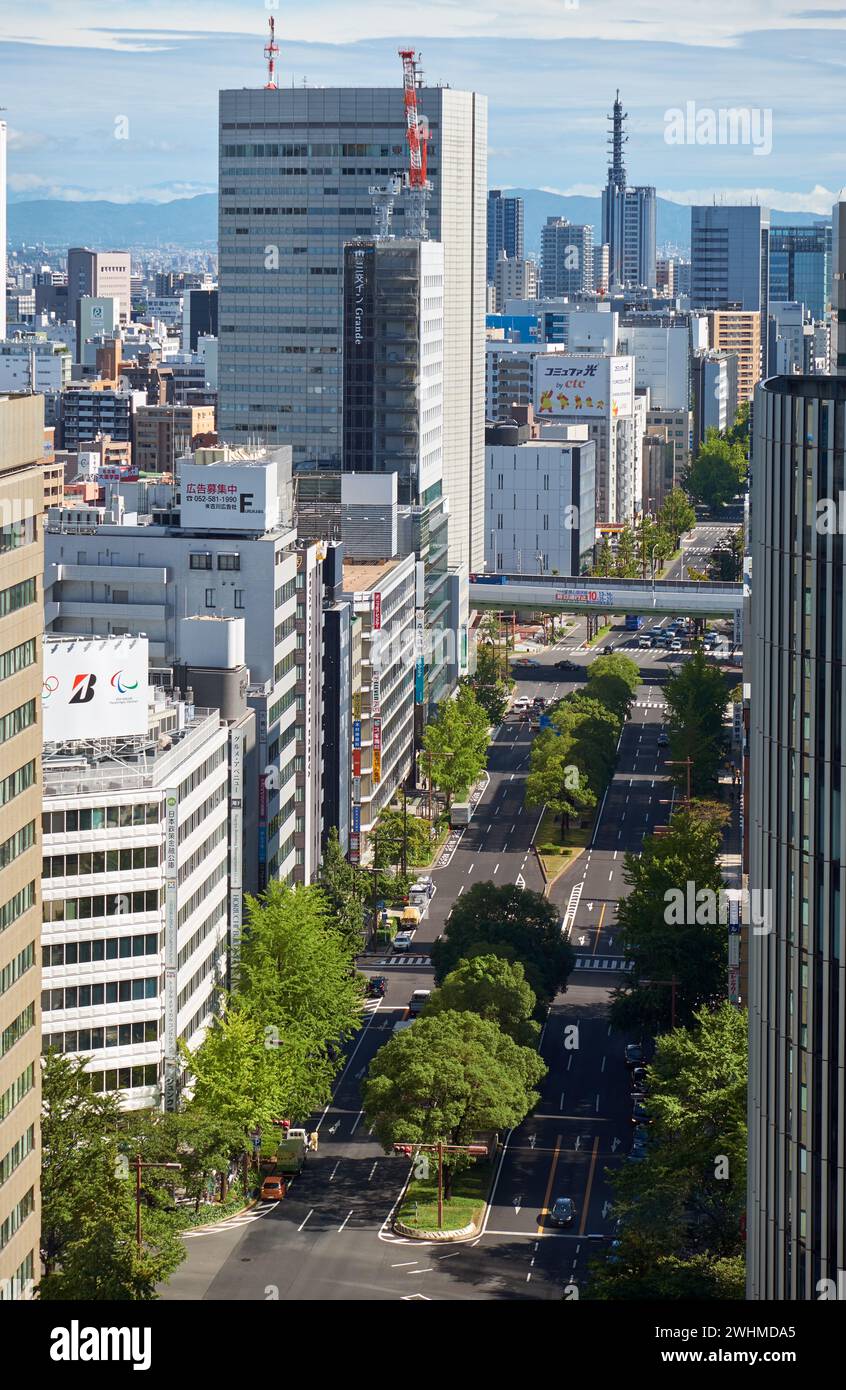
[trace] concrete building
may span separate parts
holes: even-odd
[[[40,1109],[41,851],[38,831],[41,809],[41,662],[43,538],[40,520],[43,504],[43,481],[40,463],[43,447],[43,406],[40,396],[0,397],[0,631],[0,803],[3,807],[0,837],[0,1301],[29,1298],[39,1278],[40,1194]]]
[[[769,296],[772,308],[772,301],[797,301],[803,304],[814,319],[821,320],[827,316],[831,300],[832,226],[826,222],[820,222],[810,227],[779,225],[771,227],[769,235]],[[780,374],[771,367],[771,374]]]
[[[174,1107],[182,1068],[177,1041],[196,1048],[219,1007],[217,989],[227,981],[230,859],[229,731],[216,710],[202,709],[152,689],[146,734],[99,738],[93,714],[90,740],[48,744],[44,758],[43,963],[43,1050],[86,1054],[95,1092],[120,1091],[123,1108]],[[114,648],[118,665],[125,663],[134,639],[84,640],[47,638],[46,651],[62,656]]]
[[[770,272],[769,268],[770,210],[756,206],[715,206],[691,207],[691,270],[690,299],[691,307],[711,311],[756,312],[759,316],[759,351],[766,351]],[[765,357],[751,380],[742,368],[741,400],[750,399],[755,384],[768,370]],[[712,335],[710,345],[713,349],[732,345],[715,342]],[[740,330],[737,322],[732,331]]]
[[[559,349],[552,349],[547,345],[535,343],[507,343],[497,339],[489,339],[486,344],[486,417],[489,422],[511,418],[513,406],[530,406],[534,400],[534,364],[537,357]]]
[[[134,417],[133,462],[138,472],[173,472],[177,460],[201,445],[215,443],[215,411],[213,407],[193,407],[182,405],[169,405],[151,406],[146,404],[138,406]]]
[[[609,147],[611,158],[606,185],[602,194],[602,242],[609,245],[609,282],[611,286],[640,286],[651,290],[656,285],[656,189],[650,186],[628,186],[623,156],[623,147],[628,138],[624,133],[624,125],[627,115],[623,111],[618,90],[610,118]]]
[[[831,298],[832,309],[831,318],[831,370],[833,375],[846,377],[846,201],[840,200],[832,208],[832,223],[833,241],[832,256],[833,272]]]
[[[644,434],[642,443],[643,469],[643,505],[645,513],[653,515],[659,511],[668,495],[678,484],[678,475],[676,471],[674,446],[667,438],[666,428]]]
[[[549,217],[541,230],[541,278],[543,297],[548,298],[592,293],[594,289],[593,244],[593,226],[572,224],[564,217]]]
[[[539,291],[539,278],[537,262],[530,259],[518,259],[510,257],[503,250],[498,257],[494,271],[494,312],[501,312],[506,300],[513,298],[535,298]]]
[[[218,337],[218,290],[211,289],[187,289],[184,298],[182,326],[183,333],[182,344],[184,351],[197,352],[200,336]]]
[[[589,438],[596,443],[596,522],[632,522],[641,510],[642,466],[642,438],[645,427],[645,401],[639,407],[634,388],[634,362],[631,356],[568,353],[537,356],[535,363],[535,414],[539,423],[566,424],[587,424]]]
[[[406,168],[406,122],[402,87],[385,89],[361,88],[245,89],[220,93],[220,435],[235,442],[258,436],[270,444],[291,443],[296,468],[307,462],[338,469],[342,451],[342,296],[338,294],[345,242],[370,236],[372,223],[371,185]],[[454,521],[449,544],[452,563],[481,564],[483,554],[485,258],[487,99],[470,92],[422,87],[416,92],[421,115],[430,125],[428,235],[444,244],[444,369],[443,478]],[[405,198],[394,209],[394,230],[400,237],[405,224]]]
[[[710,347],[715,351],[735,353],[737,358],[738,385],[738,404],[751,400],[756,386],[762,375],[762,349],[761,338],[762,316],[757,311],[715,311],[708,315]]]
[[[689,409],[669,410],[654,407],[650,405],[647,410],[645,427],[647,434],[660,436],[673,446],[673,475],[677,480],[682,477],[690,458],[691,430],[691,413]],[[654,494],[644,489],[644,501]]]
[[[52,394],[60,393],[71,384],[71,353],[65,345],[35,336],[22,336],[0,341],[0,392],[16,394],[21,393]]]
[[[574,352],[595,352],[614,355],[618,350],[619,314],[589,295],[573,303],[565,299],[508,300],[505,307],[506,316],[533,317],[537,326],[532,342],[561,345]]]
[[[767,357],[770,375],[785,375],[806,374],[805,321],[805,307],[801,302],[771,300],[769,304]]]
[[[610,277],[610,248],[606,242],[593,248],[594,281],[593,290],[598,295],[604,296],[608,294]]]
[[[494,283],[495,269],[500,255],[503,251],[510,260],[522,261],[524,257],[524,203],[522,198],[504,195],[501,190],[491,189],[487,197],[487,246],[486,277],[489,284]]]
[[[361,717],[352,722],[353,779],[360,779],[360,801],[353,801],[349,856],[355,862],[368,843],[379,815],[413,769],[415,732],[415,660],[416,561],[413,553],[401,558],[380,561],[345,561],[343,571],[344,594],[361,623],[362,659],[362,694]]]
[[[843,495],[846,383],[833,377],[780,377],[759,385],[754,401],[751,464],[751,562],[753,579],[746,648],[751,695],[747,800],[749,898],[752,921],[747,921],[749,1013],[749,1150],[746,1241],[748,1301],[836,1299],[846,1260],[846,1129],[843,1122],[843,1058],[846,1053],[843,976],[844,880],[846,821],[841,811],[846,765],[843,725]]]
[[[623,318],[619,331],[618,348],[620,352],[633,356],[635,360],[635,389],[649,389],[651,407],[669,410],[687,410],[690,396],[690,330],[687,316],[628,315]]]
[[[247,704],[255,711],[260,765],[265,771],[255,792],[260,804],[257,875],[260,889],[272,878],[308,883],[316,871],[315,845],[319,845],[322,763],[320,748],[320,550],[316,545],[300,544],[290,518],[290,450],[231,450],[222,448],[197,451],[194,460],[179,460],[177,485],[115,482],[103,484],[107,506],[50,514],[45,551],[46,579],[45,625],[48,632],[92,635],[147,633],[153,664],[167,666],[179,658],[179,619],[194,615],[245,617],[245,661],[250,673]]]
[[[0,341],[5,340],[7,330],[6,307],[7,277],[7,126],[5,121],[0,121]]]
[[[68,306],[72,317],[78,318],[78,301],[84,297],[117,297],[120,302],[120,321],[124,324],[129,324],[131,307],[131,256],[128,252],[102,251],[93,251],[87,248],[69,248],[67,262],[68,294]]]
[[[588,426],[546,426],[544,439],[533,437],[530,424],[501,424],[488,427],[486,434],[486,568],[490,571],[515,574],[580,574],[592,558],[595,535],[595,442],[588,439]]]
[[[133,442],[133,412],[145,404],[143,393],[123,390],[104,382],[81,386],[72,386],[64,391],[60,398],[60,412],[62,447],[69,451],[78,450],[82,441],[93,439],[100,434],[106,434],[118,442]]]
[[[715,428],[721,433],[733,425],[739,403],[738,384],[739,359],[737,353],[710,351],[706,353],[695,353],[691,359],[692,450],[695,457],[710,428]]]

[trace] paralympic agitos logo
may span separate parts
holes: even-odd
[[[72,683],[72,692],[68,700],[69,704],[85,704],[94,699],[98,676],[94,673],[80,673],[75,676]],[[113,690],[119,695],[126,695],[138,689],[138,681],[127,678],[123,670],[118,670],[110,677],[110,684]]]

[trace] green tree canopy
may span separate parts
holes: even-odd
[[[676,763],[691,758],[691,788],[693,797],[712,796],[717,790],[720,770],[724,762],[727,738],[724,720],[728,699],[728,691],[725,679],[719,670],[707,662],[702,647],[698,646],[676,675],[669,677],[665,687],[665,697],[669,712],[668,725],[672,758]],[[678,788],[687,790],[687,767],[675,766],[670,773]]]
[[[523,966],[517,961],[509,961],[494,955],[482,955],[460,962],[431,996],[424,1017],[449,1011],[469,1012],[496,1025],[515,1042],[523,1046],[536,1046],[540,1026],[532,1016],[537,1004],[536,996],[526,980]]]
[[[641,854],[626,854],[623,876],[631,891],[617,905],[617,927],[623,932],[622,948],[634,968],[612,1001],[611,1016],[616,1026],[651,1031],[668,1028],[671,1017],[671,979],[676,978],[676,1019],[683,1024],[689,1022],[698,1008],[723,996],[726,988],[727,956],[727,925],[720,918],[723,882],[718,860],[728,810],[717,803],[694,802],[689,809],[675,813],[666,834],[645,837]]]
[[[711,552],[708,567],[709,579],[722,582],[738,582],[742,579],[744,560],[744,542],[742,530],[738,529],[721,538]]]
[[[665,497],[659,512],[659,526],[668,533],[672,540],[672,550],[677,549],[682,535],[693,528],[696,522],[696,513],[687,495],[679,488],[675,488]]]
[[[549,1000],[565,983],[574,963],[574,952],[561,934],[561,926],[557,909],[540,894],[509,885],[498,888],[490,881],[475,885],[457,900],[441,937],[434,944],[431,954],[436,980],[441,981],[465,958],[491,954],[522,963],[527,981],[539,999]]]
[[[455,698],[446,700],[440,705],[437,717],[427,725],[423,737],[423,748],[431,757],[431,774],[434,785],[447,794],[448,798],[464,796],[482,773],[486,765],[489,731],[487,716],[471,689],[465,685],[460,688]]]
[[[470,687],[483,710],[490,725],[494,726],[500,724],[507,710],[509,689],[502,672],[502,661],[496,647],[488,642],[480,642],[477,647],[477,661],[475,673],[465,683]]]
[[[406,865],[426,865],[431,857],[431,829],[428,821],[408,813],[404,815],[401,811],[386,810],[380,815],[376,829],[376,840],[375,863],[377,868],[383,869],[393,866],[399,867],[402,863],[404,840],[406,847]]]
[[[715,509],[730,501],[742,490],[746,479],[747,461],[742,444],[721,437],[716,429],[709,429],[696,457],[689,467],[685,481],[686,491],[695,499]]]
[[[387,1152],[395,1142],[465,1144],[484,1131],[508,1130],[520,1123],[540,1098],[536,1089],[547,1069],[535,1049],[518,1045],[492,1022],[463,1011],[446,1011],[419,1018],[412,1027],[385,1044],[372,1060],[363,1093],[364,1116]],[[457,1164],[449,1158],[447,1173]]]
[[[363,927],[363,899],[359,872],[344,856],[340,847],[337,828],[332,826],[328,835],[320,870],[318,882],[325,899],[331,925],[336,929],[344,941],[348,951],[352,957],[361,950]]]

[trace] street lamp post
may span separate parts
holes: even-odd
[[[443,1164],[444,1154],[462,1152],[466,1153],[472,1156],[487,1156],[489,1152],[488,1146],[483,1144],[451,1145],[439,1141],[431,1144],[419,1143],[412,1144],[399,1142],[392,1145],[395,1152],[406,1153],[410,1150],[420,1152],[437,1152],[438,1168],[438,1230],[443,1228]]]
[[[686,769],[687,793],[686,800],[689,808],[692,799],[691,782],[691,769],[693,765],[693,761],[689,756],[685,759],[677,760],[667,760],[667,766],[684,766]]]

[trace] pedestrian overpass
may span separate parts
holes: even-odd
[[[615,613],[662,617],[666,615],[693,618],[732,618],[734,623],[735,640],[740,640],[744,587],[742,583],[678,580],[627,579],[601,577],[494,574],[471,573],[469,577],[470,606],[479,609],[531,610],[549,612]]]

